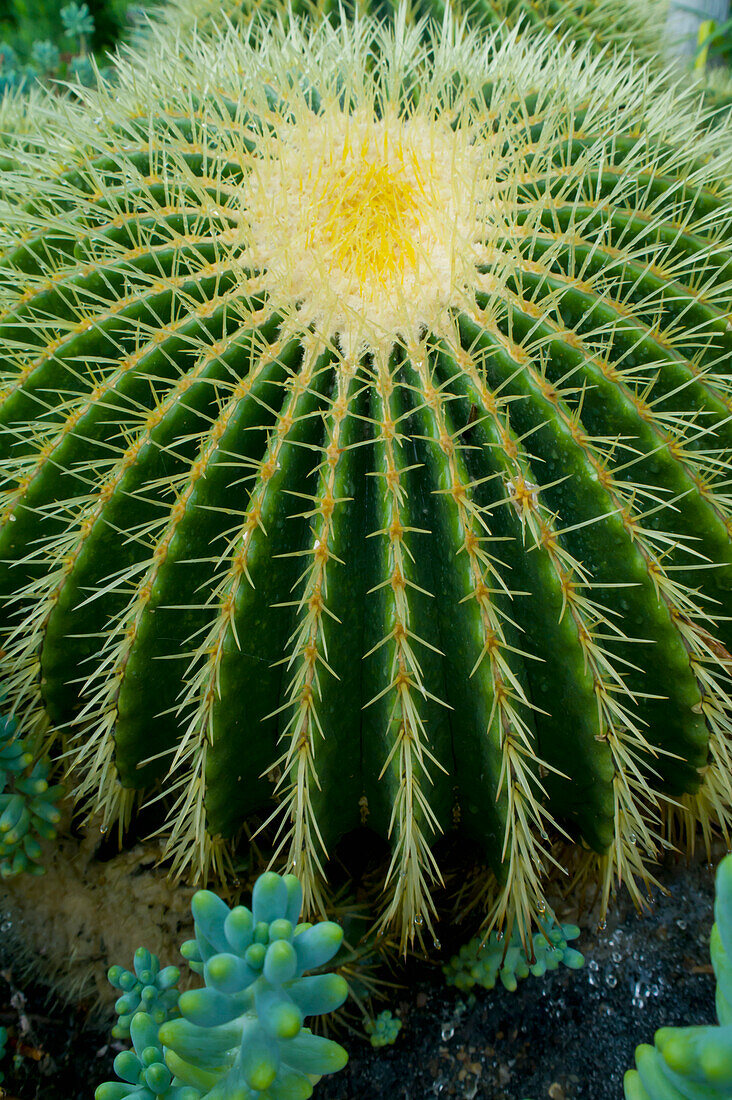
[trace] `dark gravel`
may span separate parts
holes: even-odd
[[[670,895],[658,897],[651,913],[640,919],[624,900],[604,931],[585,929],[578,944],[587,960],[580,972],[562,971],[521,982],[516,992],[478,990],[473,1002],[445,984],[438,968],[394,994],[390,1005],[404,1023],[395,1045],[375,1052],[364,1040],[346,1039],[351,1061],[344,1071],[316,1088],[317,1100],[428,1100],[432,1097],[455,1097],[476,1100],[622,1100],[622,1073],[632,1065],[635,1045],[651,1041],[658,1026],[714,1023],[714,980],[709,963],[708,943],[712,922],[713,874],[701,864],[665,866],[659,876]],[[26,981],[0,945],[0,1023],[11,1029],[8,1050],[2,1065],[6,1100],[92,1100],[96,1084],[113,1077],[112,1060],[120,1044],[110,1047],[107,1034],[88,1025],[83,1006],[77,1010],[49,1006],[47,990]]]

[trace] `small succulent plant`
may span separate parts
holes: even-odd
[[[627,1071],[624,1081],[625,1100],[727,1100],[732,1094],[732,856],[728,856],[721,861],[716,878],[715,920],[711,938],[711,958],[717,982],[716,1003],[718,1026],[697,1026],[682,1028],[661,1028],[655,1033],[654,1046],[640,1045],[636,1051],[636,1069]]]
[[[333,973],[305,977],[304,972],[320,968],[333,958],[342,941],[342,929],[332,922],[299,923],[303,889],[295,876],[267,873],[259,877],[253,889],[252,910],[239,906],[232,910],[212,892],[201,891],[194,896],[195,939],[184,945],[183,953],[194,968],[201,968],[207,988],[181,993],[179,1006],[183,1019],[169,1021],[160,1028],[160,1038],[168,1049],[167,1062],[180,1080],[211,1091],[210,1098],[263,1093],[272,1100],[298,1100],[311,1095],[313,1082],[320,1076],[340,1070],[348,1059],[345,1051],[335,1042],[313,1034],[303,1025],[306,1016],[323,1014],[338,1009],[348,995],[345,979]]]
[[[32,59],[42,74],[49,74],[55,70],[59,64],[60,60],[60,52],[57,46],[51,40],[44,40],[35,42],[32,49]]]
[[[144,1012],[157,1026],[179,1014],[177,1006],[179,994],[177,983],[180,977],[180,970],[174,966],[167,966],[161,969],[159,958],[141,946],[135,953],[133,964],[134,970],[130,971],[118,965],[112,966],[108,973],[109,983],[123,993],[114,1006],[119,1018],[112,1030],[112,1037],[120,1039],[129,1038],[132,1018],[139,1012]]]
[[[18,734],[15,721],[7,717],[0,717],[0,875],[5,879],[25,872],[36,875],[45,873],[41,861],[42,850],[38,839],[54,839],[61,816],[57,803],[63,791],[62,785],[49,786],[48,780],[50,769],[48,761],[42,758],[36,759],[26,743]]]
[[[61,9],[60,16],[64,29],[65,36],[69,38],[78,38],[80,42],[80,47],[83,51],[85,39],[94,32],[94,20],[86,3],[79,4],[72,2]]]
[[[0,97],[9,92],[16,91],[25,84],[25,75],[19,63],[15,50],[7,43],[0,42]]]
[[[158,960],[147,952],[137,953],[135,974],[113,966],[109,978],[116,987],[128,988],[132,998],[122,1006],[134,1048],[117,1056],[114,1069],[126,1084],[108,1082],[96,1089],[95,1100],[120,1100],[124,1097],[173,1100],[257,1100],[307,1100],[321,1075],[339,1071],[347,1061],[347,1053],[335,1042],[312,1034],[304,1024],[305,1017],[331,1012],[341,1006],[348,992],[344,978],[330,972],[304,976],[307,970],[319,970],[334,957],[342,941],[342,930],[334,922],[299,923],[303,890],[294,875],[261,874],[254,886],[251,910],[240,905],[232,909],[210,891],[199,891],[192,900],[196,937],[183,945],[182,952],[193,970],[204,977],[205,988],[182,993],[174,1010],[169,997],[174,966],[159,970]]]
[[[467,944],[442,968],[447,982],[462,991],[470,991],[477,985],[487,990],[493,989],[498,978],[508,992],[516,991],[518,980],[530,976],[541,977],[548,971],[557,970],[561,963],[571,969],[580,969],[584,964],[584,955],[567,945],[580,935],[579,927],[547,920],[543,929],[534,934],[529,954],[515,930],[507,946],[503,936],[494,932],[487,937],[476,936]]]
[[[19,8],[20,15],[24,17],[24,26],[17,30],[12,40],[17,46],[17,53],[11,42],[0,42],[0,93],[21,90],[28,92],[40,84],[52,89],[55,95],[65,95],[69,84],[90,86],[96,82],[97,74],[89,51],[91,38],[95,30],[95,22],[87,4],[72,3],[63,7],[47,22],[42,23],[40,30],[53,35],[45,38],[30,36],[36,13],[21,4]],[[69,47],[74,43],[79,51],[73,56],[69,56]]]
[[[121,1080],[117,1082],[107,1082],[97,1087],[94,1100],[201,1100],[203,1093],[195,1088],[177,1083],[165,1061],[164,1049],[158,1038],[159,1024],[144,1012],[138,1011],[132,1018],[129,1029],[134,1049],[124,1051],[117,1055],[114,1061],[114,1071]]]
[[[393,1045],[402,1027],[402,1021],[394,1016],[390,1010],[384,1010],[374,1018],[366,1021],[365,1028],[372,1046],[378,1048],[388,1045]]]

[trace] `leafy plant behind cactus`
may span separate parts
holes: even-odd
[[[104,65],[106,49],[111,48],[127,24],[135,21],[136,9],[125,0],[91,0],[91,4],[64,0],[30,0],[12,0],[8,18],[0,23],[0,93],[21,90],[29,93],[39,83],[45,83],[57,94],[62,94],[65,82],[92,85],[97,79],[92,61],[93,50],[100,68]]]
[[[695,111],[641,68],[565,55],[552,38],[540,43],[454,31],[406,27],[404,9],[390,31],[369,22],[266,28],[119,64],[115,88],[86,91],[87,111],[66,112],[33,137],[42,149],[7,174],[2,282],[4,506],[0,522],[4,665],[20,730],[57,729],[81,803],[123,829],[141,796],[159,801],[174,872],[225,874],[227,842],[253,816],[276,836],[273,856],[301,876],[308,909],[322,902],[328,856],[345,834],[364,825],[391,844],[382,919],[407,940],[434,926],[435,839],[451,831],[474,844],[493,872],[475,884],[487,922],[540,923],[557,837],[584,845],[584,871],[602,884],[604,904],[618,875],[639,902],[668,828],[730,831],[730,467],[729,302],[732,225],[725,140],[700,136]]]
[[[557,970],[562,963],[570,969],[580,969],[584,964],[584,957],[580,952],[567,945],[581,934],[577,926],[557,923],[553,917],[545,920],[540,931],[534,934],[529,952],[524,948],[516,929],[507,944],[501,934],[493,932],[486,938],[477,936],[460,948],[459,952],[442,969],[448,983],[463,991],[470,991],[476,985],[492,991],[498,979],[509,992],[517,990],[518,980],[530,976],[541,977],[548,971]]]

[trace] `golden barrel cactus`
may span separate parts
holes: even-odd
[[[546,875],[561,862],[556,839],[584,846],[584,867],[609,890],[618,874],[637,898],[671,826],[730,829],[730,389],[732,233],[727,129],[706,136],[696,107],[636,64],[568,52],[555,40],[408,23],[404,7],[393,21],[256,22],[217,41],[160,46],[154,62],[119,61],[115,85],[84,91],[82,108],[58,101],[3,182],[0,288],[2,494],[0,572],[4,680],[21,733],[57,743],[79,802],[126,828],[140,799],[154,803],[175,871],[225,875],[229,839],[258,825],[272,840],[274,862],[300,876],[310,908],[324,896],[328,856],[350,831],[365,827],[389,842],[382,920],[408,940],[436,924],[432,890],[443,873],[432,846],[443,833],[463,838],[492,870],[478,882],[485,919],[528,927],[545,910]]]

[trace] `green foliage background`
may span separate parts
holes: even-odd
[[[29,60],[34,41],[54,40],[63,52],[71,52],[75,45],[68,39],[64,39],[60,12],[69,0],[5,0],[0,25],[0,42],[8,42],[23,60]],[[145,0],[137,0],[134,4],[127,0],[86,0],[95,22],[92,49],[94,53],[112,48],[128,27],[128,10],[133,7],[143,9],[149,6]]]

